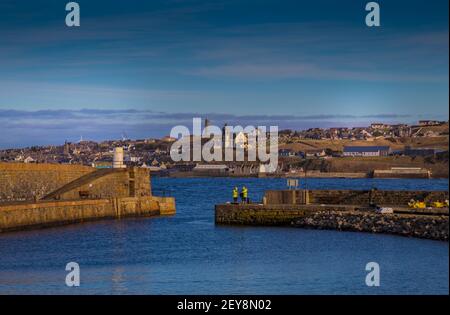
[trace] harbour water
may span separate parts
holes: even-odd
[[[175,217],[108,220],[38,230],[0,234],[0,294],[449,294],[449,255],[447,242],[434,241],[387,235],[347,232],[308,230],[292,228],[214,226],[214,204],[230,201],[232,187],[246,185],[249,189],[249,197],[253,200],[260,200],[265,189],[285,189],[286,179],[174,178],[152,178],[153,193],[160,195],[165,194],[176,197],[177,213]],[[448,180],[368,179],[301,179],[301,185],[309,189],[365,189],[448,190]],[[81,287],[67,287],[65,265],[71,261],[79,263],[81,270]],[[367,262],[377,262],[381,269],[381,287],[367,287],[365,283]]]

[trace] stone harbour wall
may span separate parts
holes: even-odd
[[[98,169],[82,166],[70,165],[31,164],[1,163],[0,168],[0,232],[66,224],[92,220],[133,216],[172,215],[176,211],[174,198],[152,196],[149,170],[135,167],[119,169]]]
[[[33,200],[35,196],[41,197],[78,178],[82,176],[95,171],[95,168],[78,165],[68,165],[52,164],[0,163],[0,201],[14,201]]]
[[[372,191],[368,190],[270,190],[265,193],[267,204],[301,204],[308,203],[312,204],[359,205],[369,205],[371,195],[373,202],[378,205],[401,205],[406,206],[411,199],[422,199],[427,202],[434,201],[443,201],[449,198],[449,191],[398,191],[376,190]]]
[[[372,200],[379,205],[402,205],[406,206],[411,199],[422,199],[427,202],[440,200],[440,202],[449,198],[449,191],[398,191],[376,190],[372,191],[365,190],[361,191],[353,190],[311,190],[309,193],[309,202],[317,204],[342,204],[365,205],[369,205],[371,193],[372,195]]]
[[[448,209],[446,215],[403,214],[382,214],[367,210],[358,210],[358,206],[346,206],[328,205],[324,206],[316,205],[250,205],[224,204],[215,206],[215,224],[226,225],[285,226],[320,229],[327,229],[392,234],[437,240],[448,241],[449,226]]]
[[[296,227],[337,230],[342,231],[352,231],[378,233],[393,234],[405,236],[447,241],[449,240],[449,216],[410,215],[390,214],[381,214],[358,211],[345,212],[337,211],[319,211],[293,220],[292,225]]]
[[[41,201],[34,203],[21,203],[6,205],[0,205],[0,232],[29,229],[34,228],[40,228],[102,219],[123,218],[123,217],[140,216],[170,215],[175,214],[175,202],[174,198],[168,197],[149,197],[134,197],[86,200],[62,201]]]

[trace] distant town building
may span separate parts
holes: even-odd
[[[92,163],[92,167],[94,167],[98,169],[112,168],[112,162],[104,161],[96,161]]]
[[[223,147],[226,148],[233,148],[233,144],[234,136],[232,132],[231,131],[227,131],[228,124],[226,123],[225,123],[222,129],[222,137]]]
[[[235,140],[235,147],[238,148],[246,148],[248,143],[248,139],[247,134],[244,133],[244,132],[240,132],[236,134],[235,137],[234,142]]]
[[[63,153],[65,156],[69,156],[70,154],[70,143],[69,143],[66,141],[65,140],[63,151]]]
[[[168,136],[166,136],[162,138],[161,141],[164,142],[169,143],[174,142],[178,139]]]
[[[223,175],[229,172],[229,168],[227,165],[221,164],[197,164],[193,169],[194,173],[198,174],[207,175]]]
[[[430,120],[419,120],[419,125],[422,126],[431,126],[440,125],[445,123],[444,121]]]
[[[19,155],[15,157],[14,161],[19,162],[23,162],[24,158],[24,156],[23,155]]]
[[[391,132],[391,136],[398,137],[410,137],[412,133],[412,131],[411,127],[405,124],[396,124],[398,125],[393,125],[391,126],[392,130]]]
[[[387,124],[381,123],[372,123],[371,126],[372,129],[385,129],[391,127]]]
[[[132,156],[130,156],[130,162],[137,163],[141,161],[142,159],[142,157]]]
[[[297,155],[296,152],[290,149],[280,149],[279,152],[279,156],[282,157],[293,157]]]
[[[436,150],[432,148],[411,148],[410,146],[406,146],[404,151],[404,155],[409,156],[413,156],[411,157],[418,156],[433,156],[436,154]]]
[[[24,159],[24,163],[32,163],[36,162],[35,159],[31,158],[33,157],[28,156],[28,157]]]
[[[312,149],[314,150],[309,150],[305,151],[305,157],[323,157],[327,156],[326,151],[323,149]]]
[[[363,157],[384,156],[388,156],[390,152],[390,147],[388,146],[344,146],[343,156],[350,157]]]
[[[211,127],[211,123],[210,123],[209,119],[205,118],[204,123],[204,130],[202,136],[202,138],[210,138],[211,136],[212,131],[213,131]]]
[[[153,159],[152,163],[151,161],[151,166],[159,166],[159,161],[158,163],[157,159]]]

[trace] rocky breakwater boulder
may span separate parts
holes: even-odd
[[[420,215],[400,214],[381,214],[373,211],[318,211],[304,216],[293,221],[292,225],[297,227],[321,229],[329,229],[345,231],[354,231],[378,233],[393,234],[405,236],[447,241],[449,240],[449,216],[443,216]]]

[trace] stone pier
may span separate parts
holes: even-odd
[[[0,168],[1,179],[0,204],[0,232],[33,228],[39,228],[91,220],[137,216],[174,215],[176,210],[174,198],[153,196],[151,190],[149,170],[139,168],[107,169],[97,170],[89,167],[64,165],[46,165],[40,164],[30,165],[1,163]]]
[[[335,191],[331,190],[303,191],[285,190],[287,191],[267,191],[262,204],[223,204],[215,206],[215,223],[221,225],[252,225],[275,226],[286,226],[306,228],[393,234],[405,236],[447,241],[449,240],[449,208],[409,209],[406,203],[411,199],[420,199],[429,202],[448,199],[448,192],[443,191],[439,192],[379,191]],[[392,213],[381,213],[373,204],[383,207],[388,207],[392,208]]]

